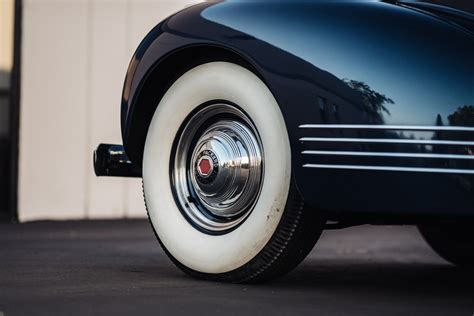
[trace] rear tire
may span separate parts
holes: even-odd
[[[324,221],[316,210],[306,208],[293,178],[291,167],[291,154],[287,130],[277,102],[265,84],[250,71],[238,65],[226,62],[213,62],[193,68],[176,80],[163,97],[156,110],[149,128],[145,145],[143,164],[144,195],[150,222],[161,245],[172,261],[182,270],[192,276],[209,280],[233,282],[257,282],[274,278],[288,272],[307,256],[322,232]],[[233,194],[228,200],[213,204],[213,197],[218,200],[228,178],[222,175],[224,171],[236,175],[240,185],[238,190],[231,187],[222,197]],[[221,181],[225,184],[211,190],[212,181]],[[208,160],[201,170],[201,163],[203,157]],[[222,163],[224,156],[233,163]],[[206,150],[200,153],[200,143]],[[232,143],[226,148],[226,140]],[[236,147],[235,157],[231,155]]]
[[[463,267],[474,267],[474,248],[473,225],[465,224],[452,224],[448,225],[424,225],[419,227],[420,232],[426,241],[432,248],[436,252],[444,259],[456,265]]]

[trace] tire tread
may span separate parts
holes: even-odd
[[[256,283],[268,281],[287,273],[296,267],[308,254],[312,249],[322,233],[323,227],[325,222],[317,211],[306,207],[300,193],[298,191],[293,179],[292,178],[290,185],[287,202],[281,219],[273,235],[269,241],[259,253],[252,259],[241,267],[229,272],[218,274],[212,274],[199,272],[191,269],[183,265],[172,256],[163,244],[152,224],[146,204],[145,190],[143,193],[149,221],[156,237],[162,248],[171,261],[180,269],[189,275],[196,278],[223,282],[242,283]]]

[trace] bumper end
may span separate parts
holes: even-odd
[[[123,177],[141,177],[142,175],[141,167],[135,165],[130,160],[126,154],[123,145],[105,144],[100,144],[94,152],[93,157],[93,163],[96,176]]]

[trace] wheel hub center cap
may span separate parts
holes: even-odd
[[[238,121],[224,120],[210,126],[198,139],[191,158],[192,166],[191,181],[199,199],[209,211],[218,216],[234,216],[246,210],[254,199],[259,186],[261,171],[261,156],[258,144],[250,129]]]

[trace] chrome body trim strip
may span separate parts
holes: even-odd
[[[301,154],[312,155],[318,155],[341,156],[353,156],[376,157],[385,157],[408,158],[415,158],[454,159],[459,159],[474,160],[474,155],[443,154],[416,153],[404,153],[382,152],[366,152],[344,151],[336,151],[308,150],[304,150]]]
[[[344,142],[367,143],[387,143],[410,144],[438,145],[455,145],[470,146],[474,146],[474,141],[461,141],[439,140],[430,140],[398,139],[394,139],[372,138],[343,138],[321,137],[303,137],[298,140],[304,142]]]
[[[356,165],[343,165],[321,164],[304,164],[302,168],[308,168],[331,169],[361,170],[378,171],[384,171],[407,172],[411,172],[432,173],[455,174],[474,174],[474,170],[464,169],[457,169],[435,168],[426,168],[406,167],[384,166],[378,166]]]
[[[299,126],[299,128],[304,129],[364,129],[387,130],[397,130],[420,131],[457,131],[474,132],[474,127],[454,126],[421,126],[399,125],[368,125],[360,124],[362,125],[352,124],[304,124]]]

